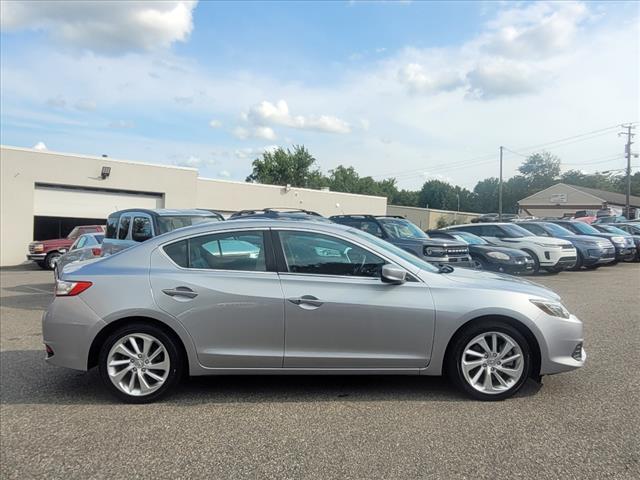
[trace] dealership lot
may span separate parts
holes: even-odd
[[[542,275],[533,279],[561,293],[565,304],[585,322],[588,365],[581,370],[545,378],[542,388],[531,382],[516,398],[498,404],[469,401],[441,379],[420,377],[213,377],[190,380],[164,402],[139,406],[119,404],[104,391],[95,370],[85,374],[47,366],[43,360],[40,317],[51,297],[52,274],[32,265],[1,270],[0,367],[1,457],[0,478],[26,478],[63,475],[71,478],[144,477],[171,476],[177,478],[480,478],[637,478],[640,474],[640,363],[639,264],[623,264],[589,271]]]

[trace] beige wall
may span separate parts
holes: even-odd
[[[386,198],[299,188],[287,188],[279,186],[206,179],[198,178],[198,184],[197,207],[213,209],[229,212],[246,209],[254,209],[268,207],[297,208],[315,211],[325,216],[355,213],[364,213],[382,215],[386,213]]]
[[[456,224],[469,223],[471,219],[481,214],[466,212],[458,212],[442,210],[403,206],[387,205],[387,214],[403,216],[418,226],[423,230],[436,229],[439,219],[442,218],[446,221],[448,225],[456,223]]]
[[[25,261],[28,243],[33,240],[33,221],[36,196],[35,187],[36,183],[110,190],[124,190],[141,193],[158,193],[162,195],[165,208],[209,208],[229,212],[247,208],[290,207],[310,209],[325,215],[345,213],[359,213],[382,214],[386,213],[386,198],[328,192],[304,189],[292,189],[288,191],[283,187],[204,179],[199,178],[196,169],[155,165],[113,159],[2,146],[0,150],[0,266],[15,265]],[[91,206],[82,206],[84,210],[92,212],[92,216],[106,218],[109,213],[122,208],[119,203],[126,202],[126,207],[130,207],[130,198],[125,200],[122,194],[69,194],[69,213],[83,210],[70,204],[82,196],[84,202],[92,202]],[[110,176],[105,180],[99,178],[102,166],[111,166]],[[62,216],[75,216],[61,212],[56,215],[54,210],[48,209],[49,215]],[[141,207],[148,206],[149,198],[140,198]],[[64,202],[59,202],[57,207],[64,208]],[[39,192],[39,206],[43,195]]]

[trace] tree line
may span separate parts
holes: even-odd
[[[360,176],[354,168],[341,165],[324,174],[319,168],[316,160],[304,146],[294,146],[290,149],[279,148],[264,153],[252,162],[252,173],[246,178],[247,182],[317,189],[328,187],[331,191],[388,197],[388,204],[451,210],[457,210],[480,213],[497,212],[499,178],[491,177],[478,181],[472,190],[438,180],[427,180],[419,190],[399,189],[395,178],[376,180],[370,176]],[[620,173],[604,173],[586,174],[577,169],[561,173],[560,158],[547,152],[540,152],[528,156],[519,167],[517,174],[503,182],[503,212],[508,213],[517,213],[517,202],[526,197],[558,182],[622,193],[626,191],[626,176]],[[632,175],[632,195],[640,195],[640,171]]]

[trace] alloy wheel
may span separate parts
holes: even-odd
[[[524,371],[524,356],[521,348],[513,338],[505,333],[496,331],[489,331],[476,336],[464,348],[461,359],[461,368],[465,381],[474,389],[485,394],[493,395],[502,393],[510,389],[520,381]]]
[[[107,357],[107,373],[114,386],[123,393],[133,396],[145,396],[157,391],[166,381],[170,372],[170,359],[166,348],[158,339],[148,334],[134,333],[122,337],[112,347]]]

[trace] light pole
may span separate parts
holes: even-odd
[[[460,210],[460,199],[459,192],[456,192],[457,202],[457,210],[455,215],[455,219],[454,220],[457,225],[458,214]]]

